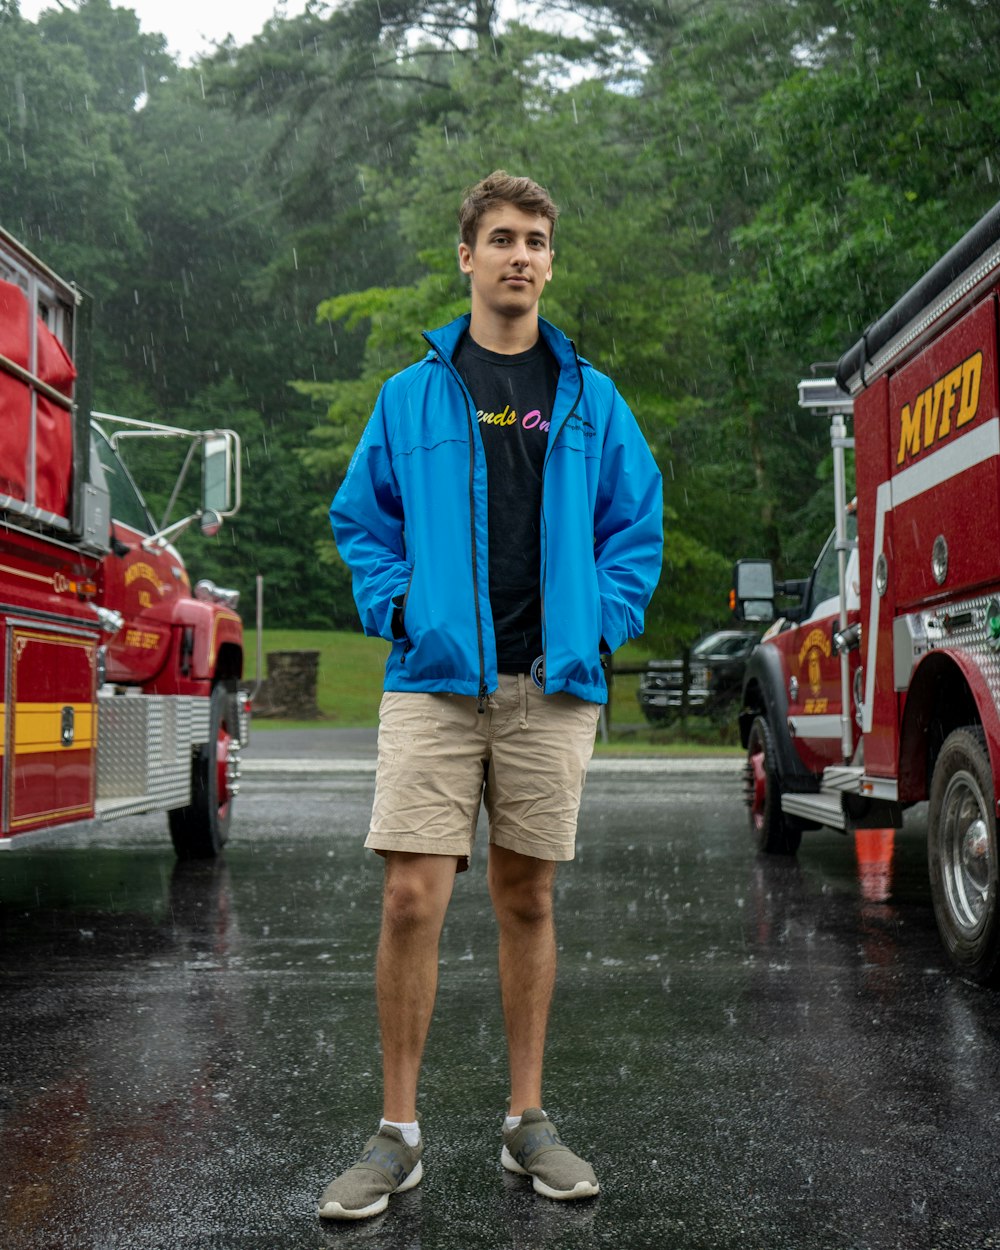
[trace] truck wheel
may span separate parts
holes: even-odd
[[[1000,984],[1000,909],[998,905],[998,864],[995,796],[991,766],[982,729],[970,727],[953,731],[945,741],[934,767],[928,815],[928,853],[930,884],[936,920],[944,946],[960,971],[981,983]]]
[[[233,798],[238,788],[240,746],[235,694],[219,683],[211,694],[209,739],[195,753],[192,765],[192,798],[189,806],[168,811],[170,833],[177,856],[182,859],[213,858],[219,854],[228,837]]]
[[[802,826],[795,818],[787,816],[781,810],[781,785],[772,733],[765,717],[759,714],[753,720],[748,739],[745,781],[750,828],[759,851],[775,854],[795,854],[801,842]]]

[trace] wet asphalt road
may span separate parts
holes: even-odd
[[[796,861],[759,860],[749,847],[734,766],[594,767],[581,814],[579,857],[557,877],[561,965],[548,1052],[547,1107],[568,1142],[592,1158],[604,1192],[592,1203],[552,1204],[500,1169],[498,1132],[505,1092],[505,1066],[482,846],[458,883],[442,947],[441,991],[426,1060],[421,1106],[427,1143],[424,1184],[392,1201],[386,1215],[357,1225],[326,1225],[315,1218],[315,1197],[371,1132],[378,1113],[376,1026],[371,985],[381,862],[360,850],[373,784],[360,747],[354,765],[278,756],[270,734],[258,734],[225,861],[213,866],[175,867],[161,817],[86,829],[56,849],[34,849],[0,857],[0,1244],[5,1250],[368,1247],[384,1250],[661,1250],[981,1250],[1000,1245],[1000,996],[954,979],[938,946],[925,879],[919,813],[888,858],[884,841],[865,847],[826,831],[808,835]]]

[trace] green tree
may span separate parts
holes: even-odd
[[[794,410],[794,385],[814,361],[832,362],[997,198],[993,169],[1000,126],[1000,92],[995,74],[1000,23],[997,6],[963,0],[930,6],[911,0],[844,0],[836,6],[838,20],[816,52],[759,101],[754,120],[760,168],[771,188],[748,223],[732,232],[737,251],[733,275],[724,294],[726,331],[734,363],[734,407],[743,410],[770,555],[783,554],[801,567],[807,546],[815,552],[822,510],[812,503],[818,480],[803,464],[789,475],[788,446],[802,445],[811,420]],[[813,429],[817,447],[816,461],[822,463],[825,429]],[[830,490],[821,467],[819,489]]]
[[[277,253],[293,250],[262,176],[270,137],[265,119],[254,116],[233,117],[204,100],[199,72],[187,71],[162,87],[135,119],[134,160],[141,177],[136,212],[151,246],[135,292],[123,291],[115,312],[130,376],[141,378],[156,415],[189,428],[235,427],[243,441],[244,507],[212,544],[193,537],[193,555],[212,579],[235,585],[249,603],[257,573],[264,574],[268,618],[271,624],[343,625],[352,611],[346,583],[327,572],[317,577],[315,546],[329,541],[322,484],[308,479],[306,468],[295,452],[317,420],[310,405],[290,390],[289,379],[331,356],[330,338],[313,323],[310,292],[289,281],[280,291],[262,278]]]
[[[16,5],[0,8],[0,194],[5,226],[38,251],[57,270],[76,278],[99,297],[114,289],[121,277],[123,255],[140,248],[134,216],[134,200],[127,168],[117,148],[118,127],[114,120],[89,102],[98,100],[99,88],[81,51],[45,37],[40,29],[22,19]]]
[[[732,557],[768,553],[802,573],[829,523],[826,430],[795,408],[795,383],[815,360],[830,362],[996,198],[1000,9],[985,0],[609,0],[573,6],[575,38],[500,19],[494,0],[356,0],[274,20],[245,48],[229,43],[192,69],[179,69],[131,10],[86,0],[25,22],[14,0],[0,0],[0,197],[5,225],[96,296],[98,404],[183,425],[234,424],[245,441],[245,510],[214,544],[190,536],[192,560],[249,595],[256,570],[269,578],[272,623],[353,619],[343,568],[315,563],[333,553],[324,511],[383,378],[421,353],[418,329],[464,310],[468,296],[454,262],[455,209],[461,188],[497,166],[537,176],[566,208],[556,235],[556,277],[542,308],[595,364],[612,374],[641,421],[665,474],[668,542],[663,584],[649,616],[653,636],[663,647],[720,620]]]
[[[136,12],[129,8],[113,6],[110,0],[80,0],[75,10],[62,5],[44,10],[38,20],[38,30],[45,43],[52,48],[68,50],[73,57],[82,54],[94,84],[94,94],[88,97],[87,105],[110,117],[116,115],[128,121],[140,98],[147,95],[161,82],[177,72],[177,65],[167,51],[165,38],[159,34],[142,32]]]
[[[313,322],[314,295],[291,284],[279,295],[266,293],[260,276],[287,243],[271,191],[262,176],[272,135],[264,117],[242,117],[209,106],[198,71],[179,71],[162,52],[162,38],[143,34],[131,11],[114,9],[104,0],[89,0],[77,9],[46,14],[38,24],[26,23],[10,5],[0,20],[0,89],[9,92],[3,118],[9,142],[0,146],[0,184],[5,224],[37,249],[47,262],[91,291],[95,304],[95,404],[104,410],[186,426],[234,424],[244,444],[244,508],[213,545],[189,534],[195,574],[204,571],[250,595],[256,571],[266,572],[272,623],[330,624],[348,595],[329,573],[316,577],[314,544],[329,532],[316,491],[295,451],[316,419],[308,404],[290,391],[288,379],[308,371],[329,352],[329,340]],[[137,477],[159,508],[169,487],[170,458],[165,444],[137,454]]]
[[[662,463],[669,454],[671,431],[701,408],[695,382],[697,363],[711,356],[713,295],[710,282],[690,268],[699,241],[690,229],[664,229],[669,196],[653,195],[654,154],[632,137],[636,103],[593,80],[566,86],[567,67],[583,63],[591,50],[579,41],[543,37],[521,26],[505,29],[487,73],[470,64],[458,66],[450,79],[455,105],[417,135],[412,164],[402,175],[369,178],[369,193],[380,205],[399,204],[399,232],[424,267],[424,276],[409,284],[343,294],[320,305],[319,316],[348,332],[365,325],[369,329],[358,378],[301,385],[303,392],[328,404],[328,422],[316,434],[307,462],[329,473],[342,473],[382,381],[419,354],[418,328],[440,323],[467,309],[468,297],[454,258],[455,214],[461,189],[497,166],[538,175],[567,210],[556,231],[556,279],[544,296],[541,311],[572,335],[582,353],[615,376]],[[687,537],[675,511],[669,517],[676,530],[669,580],[675,584],[650,614],[651,634],[663,644],[719,617],[725,592],[717,580],[725,562],[707,545]],[[683,603],[676,587],[687,578]]]

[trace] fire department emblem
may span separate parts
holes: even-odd
[[[809,687],[814,696],[818,696],[822,688],[822,665],[824,658],[829,659],[832,651],[830,638],[825,630],[813,628],[807,636],[799,652],[799,663],[800,673],[804,673]]]

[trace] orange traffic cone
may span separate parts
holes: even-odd
[[[878,829],[855,829],[855,844],[859,881],[862,897],[866,902],[884,902],[890,897],[892,880],[892,861],[894,846],[895,828]]]

